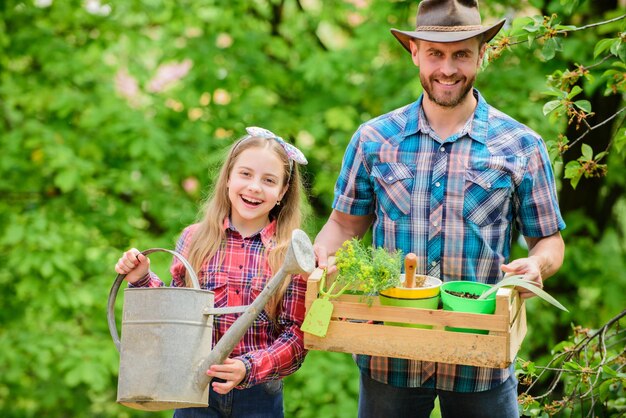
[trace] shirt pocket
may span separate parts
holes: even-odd
[[[472,169],[468,169],[465,175],[465,184],[463,208],[463,215],[466,220],[480,226],[485,226],[509,216],[512,192],[512,181],[510,176],[507,172],[491,169],[482,170]]]
[[[249,299],[245,301],[245,304],[248,305],[254,302],[254,301],[264,289],[266,284],[270,280],[262,276],[257,276],[252,278],[250,286],[251,291],[250,292]],[[269,317],[264,306],[263,309],[255,321],[257,323],[264,323],[269,322]]]
[[[216,271],[218,272],[210,272],[204,281],[201,282],[201,287],[206,290],[214,291],[214,303],[215,307],[222,307],[227,306],[228,302],[228,277],[227,273]]]
[[[387,216],[392,220],[396,220],[402,216],[407,215],[411,212],[411,197],[414,184],[414,180],[416,168],[415,164],[409,164],[394,162],[386,162],[373,165],[371,174],[375,178],[374,189],[379,205]]]

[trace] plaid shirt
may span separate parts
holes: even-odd
[[[306,288],[306,282],[300,275],[295,275],[286,291],[277,317],[273,322],[263,310],[234,349],[230,357],[243,361],[247,370],[246,377],[237,388],[247,388],[266,381],[279,379],[296,371],[301,365],[306,354],[303,342],[303,334],[300,328],[304,315],[304,300]],[[267,262],[267,250],[274,247],[275,220],[254,235],[244,238],[236,231],[227,218],[224,223],[227,238],[224,246],[210,260],[205,261],[197,275],[202,289],[214,291],[214,307],[249,305],[261,292],[273,274]],[[241,314],[215,315],[213,338],[213,346],[217,342]],[[186,257],[192,237],[198,225],[194,224],[184,230],[176,245],[176,251]],[[184,287],[185,268],[178,259],[174,258],[171,268],[173,286]],[[163,287],[163,282],[152,272],[148,277],[136,286]]]
[[[346,150],[341,171],[335,187],[334,209],[353,215],[375,214],[373,229],[373,245],[415,253],[418,258],[417,273],[440,277],[443,281],[460,280],[475,281],[493,284],[502,278],[501,265],[509,261],[512,224],[526,237],[547,237],[566,227],[559,211],[553,175],[545,146],[541,138],[528,128],[487,104],[478,91],[473,90],[478,103],[473,116],[459,133],[444,139],[439,138],[426,121],[421,104],[422,97],[413,103],[367,122],[357,130]],[[508,379],[513,368],[496,369],[358,355],[355,359],[361,370],[378,381],[401,387],[423,387],[462,392],[485,391]]]

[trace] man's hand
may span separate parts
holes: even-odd
[[[505,273],[523,275],[525,280],[535,284],[539,287],[543,289],[543,281],[551,276],[558,271],[563,262],[564,252],[564,244],[560,232],[554,234],[546,237],[524,237],[528,245],[530,255],[526,258],[520,258],[500,267]],[[521,297],[525,299],[535,295],[531,292],[522,288],[518,289]]]
[[[510,275],[523,275],[523,279],[532,283],[541,288],[543,288],[543,279],[541,273],[541,267],[537,258],[530,256],[532,257],[517,259],[507,264],[501,266],[502,271]],[[524,288],[518,287],[519,294],[522,299],[526,299],[535,296],[534,293]]]
[[[327,277],[332,277],[337,271],[336,266],[329,264],[329,255],[334,254],[342,245],[345,241],[355,237],[361,238],[369,228],[373,221],[375,215],[356,216],[333,210],[328,220],[316,237],[313,246],[318,268],[326,269]]]
[[[229,358],[225,360],[223,364],[219,365],[212,365],[206,373],[209,376],[223,380],[225,382],[220,382],[212,381],[212,387],[215,392],[223,395],[228,393],[240,383],[246,377],[246,369],[245,365],[241,360]]]
[[[321,269],[326,270],[327,277],[333,277],[337,270],[337,268],[332,261],[329,264],[329,255],[327,250],[325,246],[317,244],[313,245],[315,257],[317,261],[317,267]]]

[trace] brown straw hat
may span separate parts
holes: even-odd
[[[483,34],[485,42],[489,42],[500,30],[505,22],[505,18],[491,26],[482,26],[477,0],[424,0],[419,3],[416,21],[416,29],[412,31],[402,31],[395,29],[391,29],[392,33],[404,47],[410,52],[409,42],[411,38],[433,42],[453,42],[462,41]]]

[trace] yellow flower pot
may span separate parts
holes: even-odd
[[[417,275],[416,278],[425,277],[426,279],[424,286],[416,288],[396,287],[384,290],[380,292],[379,298],[381,305],[388,306],[408,307],[426,309],[438,309],[441,280],[431,276],[423,276]],[[390,322],[385,322],[386,325],[390,325],[406,327],[423,328],[429,329],[433,326],[414,324]],[[400,278],[404,284],[404,273]]]

